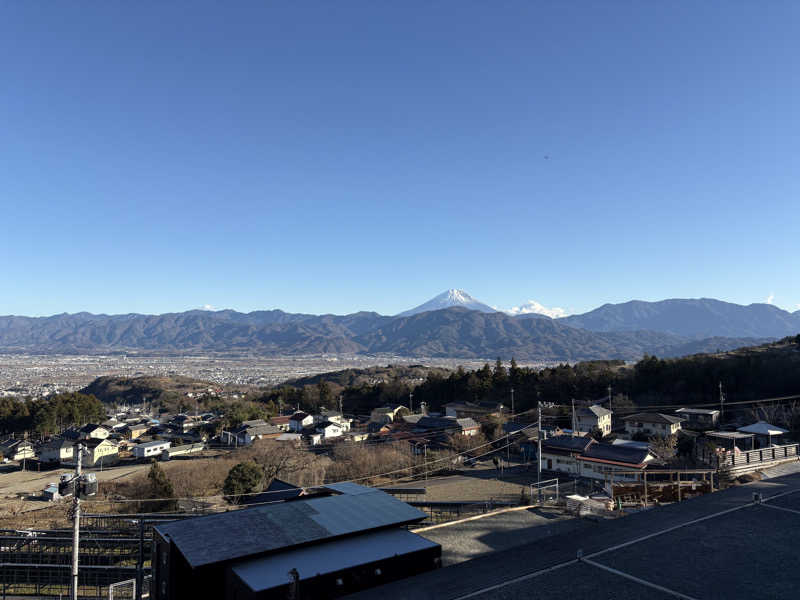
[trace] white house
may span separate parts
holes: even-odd
[[[35,458],[35,451],[33,445],[29,442],[27,440],[10,438],[0,443],[0,456],[7,459],[17,461]]]
[[[243,421],[239,426],[229,431],[223,431],[220,435],[221,441],[229,445],[237,445],[242,446],[251,444],[255,439],[273,439],[278,437],[282,432],[278,427],[262,420]]]
[[[678,416],[657,413],[638,413],[624,418],[626,431],[628,435],[632,437],[638,434],[650,437],[655,436],[665,437],[676,434],[681,428],[681,422],[685,419]]]
[[[597,404],[580,408],[576,412],[577,427],[579,431],[591,432],[596,428],[605,436],[611,433],[612,424],[610,420],[613,412]]]
[[[295,432],[302,432],[305,428],[310,426],[313,424],[314,420],[313,416],[299,410],[289,417],[289,430]]]
[[[315,426],[315,432],[322,434],[323,438],[326,439],[342,436],[344,430],[340,424],[330,421],[324,421]]]
[[[169,449],[171,445],[171,442],[163,440],[157,440],[140,444],[134,446],[132,453],[135,458],[156,458],[160,456],[163,451]]]
[[[603,443],[596,443],[588,446],[582,454],[576,457],[579,465],[579,476],[612,482],[623,480],[638,480],[649,462],[655,459],[649,449],[631,445],[619,445]]]
[[[97,466],[105,466],[115,464],[119,459],[119,447],[115,442],[109,439],[99,439],[93,438],[82,443],[86,449],[86,453],[82,460],[83,464],[88,467]]]
[[[48,442],[40,448],[40,462],[45,463],[59,463],[72,461],[74,454],[74,441],[62,438],[55,438]]]
[[[94,424],[86,424],[78,430],[81,438],[86,440],[95,439],[106,439],[110,435],[111,431],[102,425]]]
[[[542,469],[576,475],[580,474],[580,466],[577,459],[588,447],[596,442],[588,436],[576,436],[560,435],[543,441],[541,446],[542,450]]]
[[[343,432],[346,432],[350,430],[352,420],[345,417],[340,412],[336,411],[323,409],[317,414],[313,416],[315,425],[328,421],[336,424],[340,426]]]

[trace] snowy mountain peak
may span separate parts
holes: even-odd
[[[433,299],[440,299],[459,304],[464,304],[475,301],[470,295],[463,291],[458,289],[450,289]]]
[[[396,316],[409,316],[424,312],[449,308],[457,306],[486,313],[498,312],[491,307],[477,300],[464,291],[459,289],[449,289],[426,302],[416,307],[401,313]]]

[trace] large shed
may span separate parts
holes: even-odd
[[[439,567],[442,547],[408,531],[403,527],[425,519],[424,513],[379,490],[350,483],[326,485],[316,491],[321,495],[163,524],[155,528],[155,553],[153,563],[153,597],[157,600],[173,600],[201,598],[258,599],[286,598],[290,593],[296,598],[333,598]]]

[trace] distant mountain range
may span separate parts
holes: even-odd
[[[778,338],[798,333],[800,329],[800,311],[791,313],[770,304],[760,303],[744,306],[712,299],[674,299],[655,302],[631,301],[620,304],[607,304],[584,314],[565,317],[559,322],[593,331],[620,331],[653,330],[698,339],[714,336],[731,337],[769,337]]]
[[[800,311],[792,314],[765,303],[743,306],[712,300],[668,300],[652,303],[635,301],[616,305],[606,305],[585,314],[556,319],[534,313],[512,315],[497,311],[460,290],[449,290],[422,305],[393,317],[371,312],[337,315],[296,314],[275,310],[240,313],[232,310],[212,311],[199,310],[159,315],[123,315],[65,314],[37,318],[12,316],[0,317],[0,352],[95,353],[118,351],[151,351],[178,353],[199,351],[260,354],[381,353],[419,357],[511,358],[528,361],[570,361],[615,358],[633,360],[647,353],[665,357],[728,349],[761,343],[800,332]]]

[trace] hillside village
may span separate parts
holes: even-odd
[[[149,414],[141,407],[109,411],[105,421],[70,427],[60,433],[37,440],[12,435],[0,442],[0,453],[5,463],[16,463],[20,469],[40,471],[75,467],[77,446],[84,448],[83,468],[102,470],[119,465],[204,456],[208,448],[236,450],[264,440],[319,454],[331,454],[336,447],[354,446],[368,449],[384,443],[403,448],[413,456],[424,456],[442,451],[451,453],[455,465],[471,465],[474,457],[498,456],[541,472],[541,477],[570,478],[588,483],[581,489],[615,498],[615,486],[626,487],[626,499],[647,504],[647,479],[652,502],[656,482],[668,479],[676,490],[688,484],[693,492],[708,491],[720,486],[720,478],[740,475],[797,457],[797,446],[788,439],[789,430],[766,422],[722,422],[719,409],[683,407],[669,412],[641,412],[616,414],[601,403],[584,403],[573,409],[571,427],[555,424],[564,421],[542,411],[542,421],[527,421],[524,415],[511,415],[504,405],[491,402],[453,402],[443,406],[443,412],[430,412],[423,402],[413,414],[406,405],[394,404],[374,408],[368,416],[354,417],[327,408],[314,413],[297,410],[290,414],[241,421],[237,426],[224,428],[224,415],[210,412],[195,414]],[[53,500],[52,484],[41,496]]]

